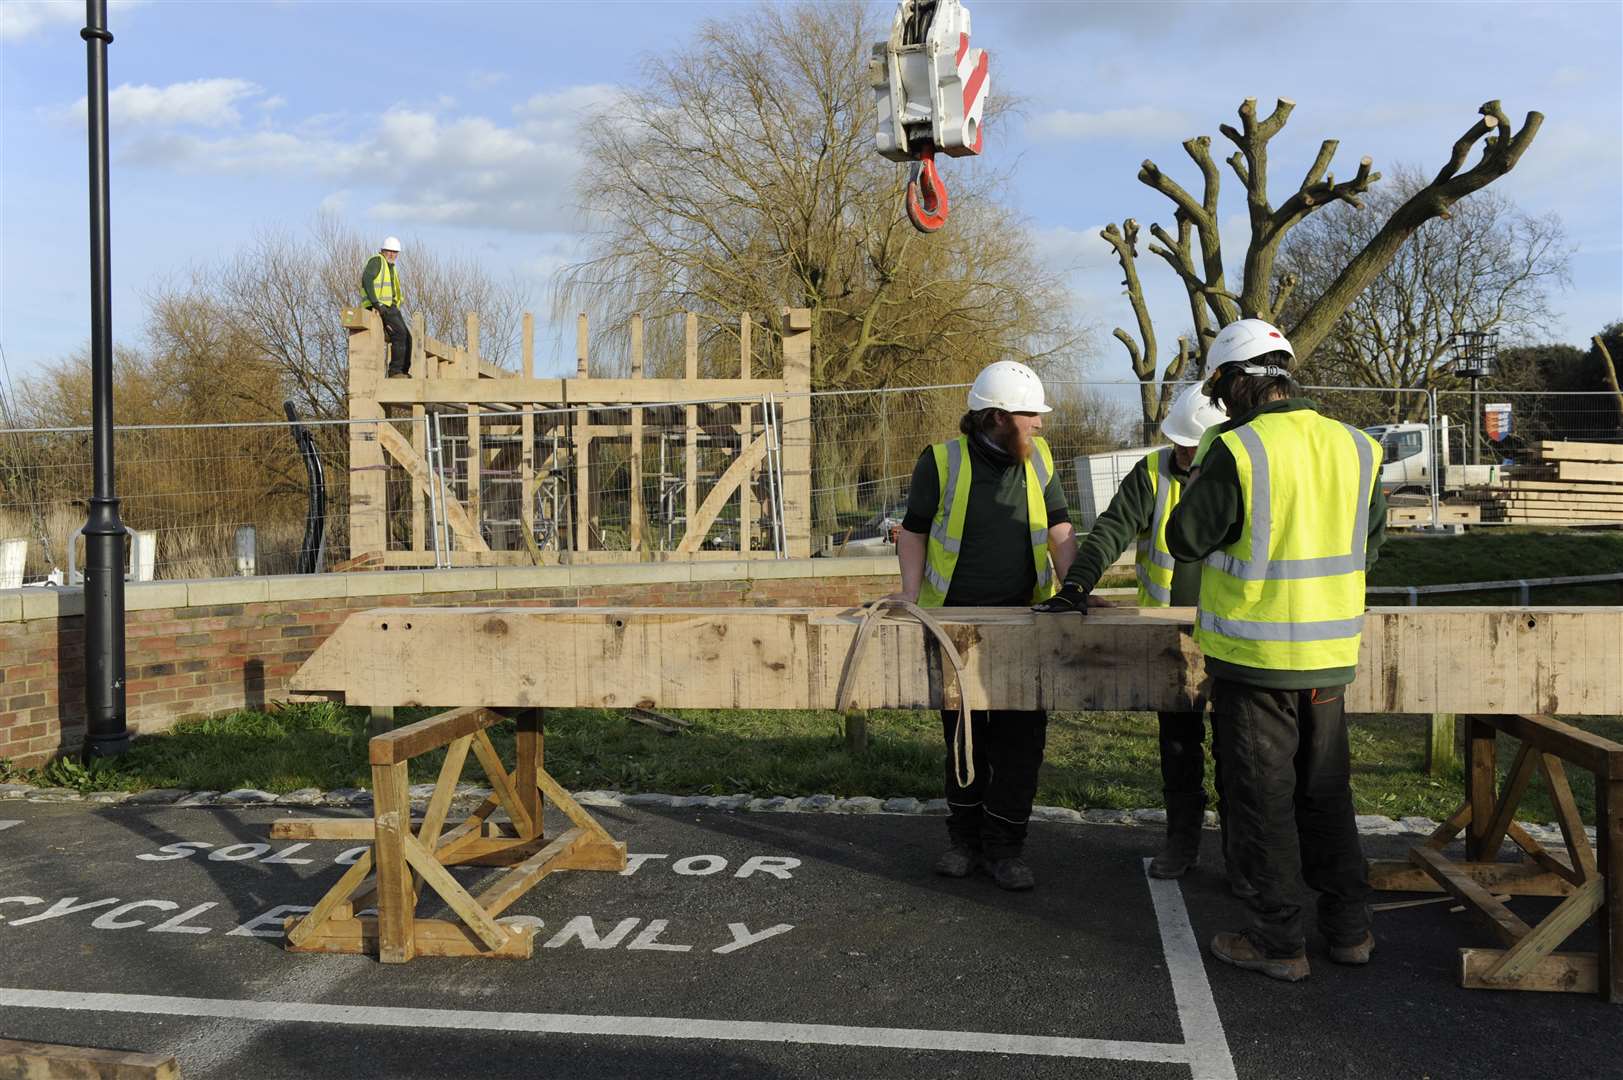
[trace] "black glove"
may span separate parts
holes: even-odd
[[[1075,584],[1066,583],[1058,593],[1046,600],[1032,606],[1033,611],[1039,613],[1065,613],[1074,612],[1086,614],[1087,608],[1087,593]]]

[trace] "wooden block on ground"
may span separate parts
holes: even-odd
[[[1543,958],[1536,966],[1515,980],[1507,981],[1490,980],[1485,976],[1503,960],[1506,950],[1479,948],[1460,949],[1460,985],[1472,989],[1506,989],[1595,994],[1599,989],[1599,966],[1596,953],[1555,953]]]
[[[17,1040],[0,1039],[0,1076],[20,1080],[179,1080],[181,1074],[173,1056],[130,1051],[84,1048]]]
[[[471,930],[463,924],[433,919],[415,919],[411,925],[415,956],[508,958],[527,959],[532,955],[535,926],[505,926],[509,938],[499,950],[489,950]],[[359,917],[345,920],[331,919],[303,946],[287,946],[290,952],[375,955],[378,948],[377,920],[373,917]],[[289,930],[299,919],[290,916],[283,924]]]
[[[1519,896],[1567,896],[1575,890],[1575,886],[1568,880],[1529,863],[1513,862],[1470,862],[1452,864],[1461,872],[1492,894]],[[1370,883],[1377,890],[1396,892],[1440,892],[1444,890],[1429,874],[1404,860],[1370,860]]]

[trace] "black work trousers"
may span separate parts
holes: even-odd
[[[1048,717],[1046,711],[991,710],[969,713],[973,746],[974,779],[966,786],[959,786],[954,761],[954,734],[958,721],[957,711],[942,711],[947,750],[945,757],[945,793],[949,810],[947,828],[952,842],[964,844],[993,860],[1021,855],[1038,783],[1038,775],[1044,753]]]
[[[1212,696],[1214,726],[1224,785],[1224,812],[1229,831],[1229,856],[1258,892],[1248,903],[1251,921],[1246,934],[1271,956],[1298,955],[1306,948],[1302,906],[1293,901],[1301,878],[1317,893],[1319,930],[1332,944],[1347,945],[1361,941],[1370,928],[1368,869],[1356,827],[1350,780],[1350,758],[1344,708],[1344,686],[1302,690],[1273,690],[1215,678]]]
[[[387,374],[392,376],[409,374],[412,352],[412,335],[402,314],[397,306],[387,305],[377,308],[383,320],[386,337],[390,345],[390,358]]]
[[[1201,796],[1204,803],[1204,782],[1205,760],[1203,745],[1205,731],[1204,714],[1200,712],[1164,712],[1158,714],[1160,761],[1164,793],[1170,802],[1173,798]],[[1215,726],[1213,755],[1216,762],[1215,778],[1221,814],[1223,795],[1223,782],[1221,772],[1221,759],[1217,752]]]

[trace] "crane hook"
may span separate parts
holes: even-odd
[[[920,232],[934,233],[945,225],[949,210],[948,193],[936,169],[934,160],[935,146],[926,142],[917,153],[917,159],[912,163],[906,191],[906,207],[909,219]]]

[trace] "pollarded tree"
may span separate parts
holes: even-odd
[[[1428,221],[1448,215],[1450,206],[1512,170],[1542,125],[1542,114],[1532,111],[1516,131],[1497,100],[1480,107],[1480,117],[1453,145],[1448,160],[1433,177],[1404,199],[1326,279],[1321,290],[1297,305],[1292,302],[1299,278],[1276,270],[1282,243],[1291,229],[1318,210],[1338,202],[1363,209],[1362,197],[1380,177],[1366,156],[1352,177],[1339,182],[1330,171],[1339,140],[1325,139],[1296,191],[1276,207],[1269,195],[1269,143],[1282,130],[1295,105],[1283,98],[1266,118],[1259,117],[1255,99],[1246,99],[1239,108],[1240,127],[1223,124],[1218,129],[1237,149],[1225,160],[1245,191],[1250,231],[1239,284],[1232,287],[1225,273],[1218,206],[1221,178],[1209,135],[1191,138],[1181,145],[1201,174],[1200,197],[1146,159],[1137,177],[1174,203],[1173,230],[1151,225],[1149,251],[1164,260],[1178,276],[1187,293],[1194,335],[1181,339],[1156,386],[1156,340],[1136,268],[1138,225],[1132,218],[1100,234],[1115,250],[1139,327],[1139,339],[1118,328],[1140,382],[1143,419],[1147,426],[1159,423],[1171,398],[1170,384],[1203,361],[1206,344],[1219,328],[1244,316],[1279,321],[1283,312],[1300,311],[1284,324],[1300,365],[1312,356],[1356,298],[1389,266],[1407,240]],[[1480,142],[1483,151],[1474,165],[1465,165]]]

